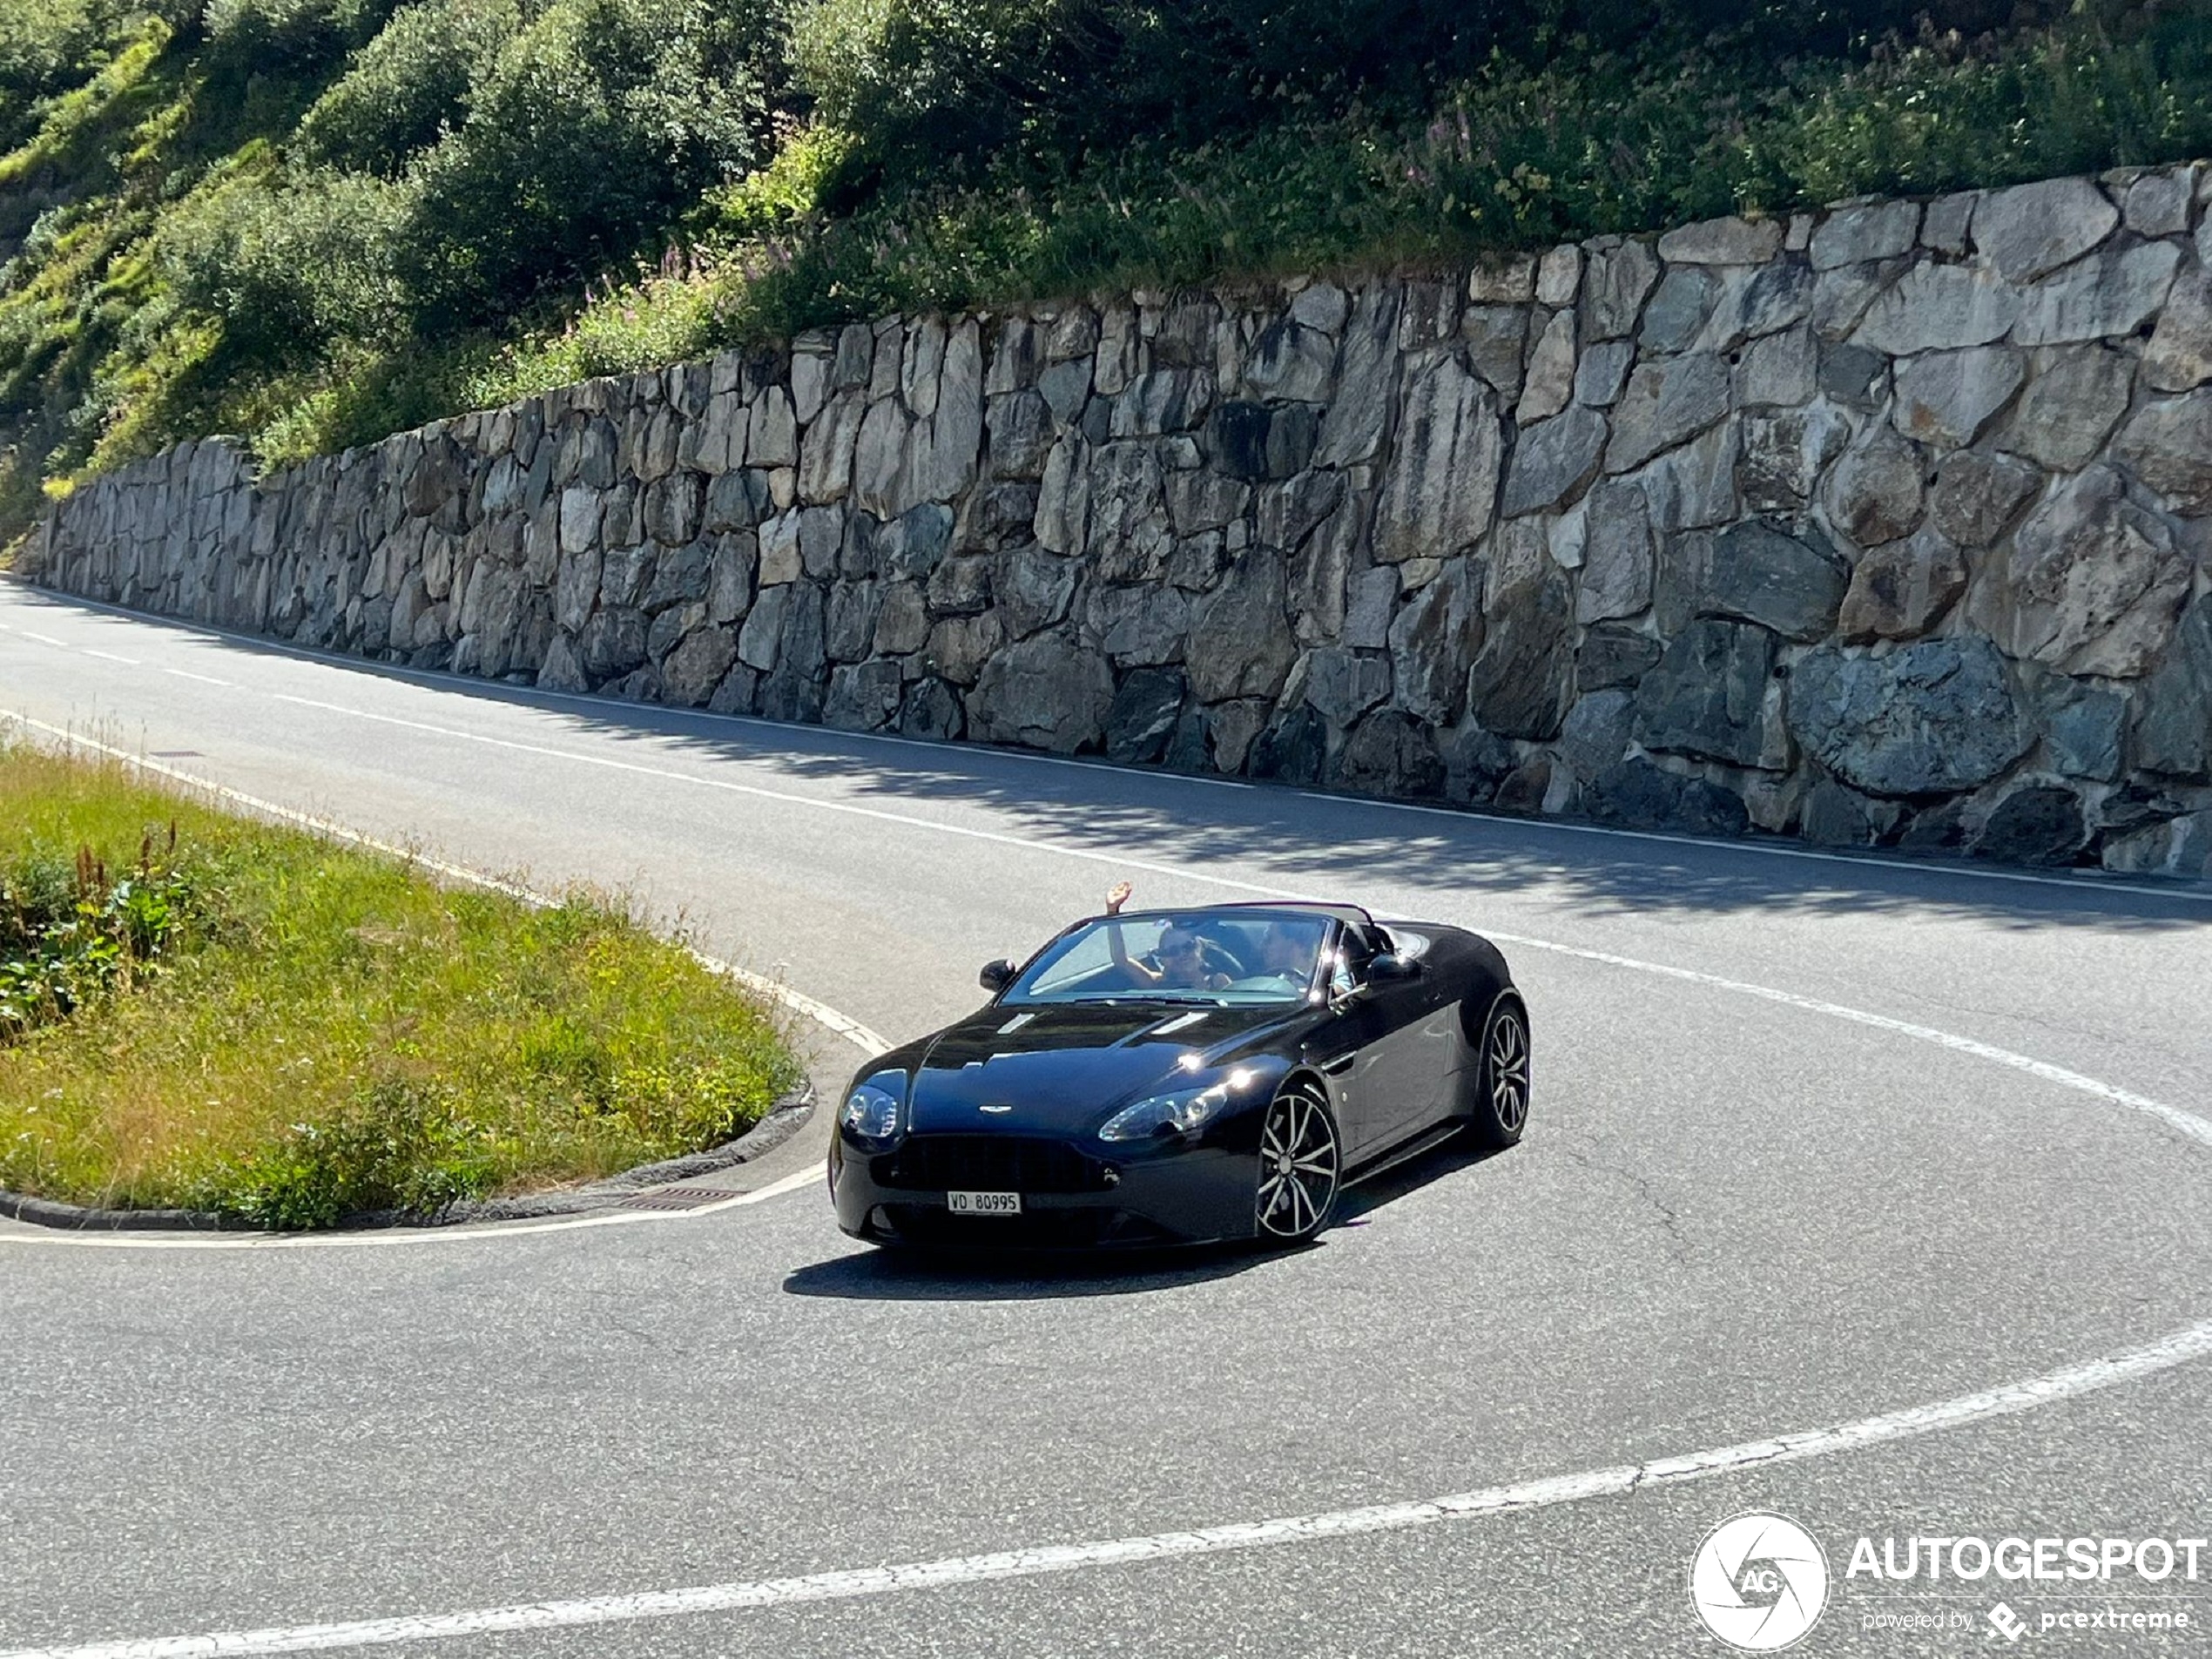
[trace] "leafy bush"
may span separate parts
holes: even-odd
[[[392,266],[394,240],[405,223],[409,204],[405,188],[363,173],[321,172],[288,179],[253,172],[200,198],[172,217],[162,237],[162,253],[180,300],[224,319],[229,344],[246,356],[279,362],[309,361],[336,340],[388,337],[405,315],[405,296]]]
[[[201,1196],[209,1207],[256,1226],[279,1231],[332,1227],[351,1217],[391,1211],[413,1219],[433,1220],[456,1201],[482,1195],[496,1179],[497,1169],[481,1129],[461,1116],[442,1090],[388,1080],[371,1088],[327,1121],[292,1123],[281,1142],[253,1154],[206,1184]]]
[[[203,70],[212,82],[230,89],[249,78],[297,84],[328,70],[383,25],[395,0],[206,0],[200,22],[208,47],[199,59]]]
[[[2001,0],[1837,0],[1791,7],[1756,0],[802,0],[793,21],[793,57],[824,117],[855,132],[869,156],[900,178],[1020,152],[1031,160],[1075,160],[1136,140],[1187,147],[1284,123],[1345,114],[1356,101],[1402,111],[1429,104],[1437,88],[1500,58],[1529,68],[1625,51],[1653,60],[1690,51],[1724,56],[1757,79],[1798,56],[1837,57],[1926,15],[1939,27],[1973,31],[2036,22],[2039,6]]]
[[[100,0],[13,0],[0,10],[0,153],[12,148],[30,131],[37,102],[78,79],[107,36],[112,22]]]
[[[158,862],[152,831],[142,839],[138,865],[131,873],[111,881],[105,864],[89,846],[80,846],[73,862],[34,849],[0,875],[0,1041],[60,1020],[105,995],[144,981],[199,912],[198,885],[192,872],[177,863],[174,824]]]
[[[412,155],[436,142],[443,131],[464,120],[472,84],[522,26],[523,14],[516,0],[420,0],[398,10],[381,31],[354,55],[343,75],[306,114],[297,135],[297,151],[311,165],[396,177]]]
[[[468,91],[468,118],[420,157],[412,172],[409,214],[395,253],[420,316],[433,326],[495,317],[552,282],[572,281],[631,255],[641,240],[712,185],[751,169],[764,158],[772,36],[765,3],[726,7],[706,0],[555,0],[502,47]]]

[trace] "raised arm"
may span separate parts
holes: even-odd
[[[1121,929],[1110,921],[1107,928],[1110,958],[1116,966],[1136,981],[1156,982],[1162,977],[1159,973],[1128,955]],[[1109,888],[1105,897],[1105,915],[1109,918],[1116,917],[1131,894],[1132,885],[1123,880]]]

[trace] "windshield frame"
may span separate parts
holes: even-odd
[[[994,1006],[1055,1008],[1147,1004],[1166,1007],[1288,1009],[1320,1005],[1325,1001],[1330,971],[1336,960],[1342,922],[1332,914],[1297,907],[1232,906],[1165,907],[1087,917],[1061,931],[1030,957],[994,1000]],[[1322,930],[1313,963],[1303,984],[1278,997],[1193,986],[1133,987],[1094,994],[1033,994],[1026,990],[1035,977],[1081,940],[1105,927],[1157,921],[1164,925],[1228,921],[1264,926],[1278,921],[1319,924]]]

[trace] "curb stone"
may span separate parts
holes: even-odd
[[[639,1166],[585,1186],[511,1198],[458,1202],[428,1219],[393,1211],[367,1212],[350,1217],[333,1231],[529,1219],[609,1207],[637,1192],[754,1162],[792,1137],[812,1119],[817,1100],[810,1082],[778,1098],[749,1132],[719,1147]],[[122,1209],[77,1205],[0,1190],[0,1217],[59,1230],[128,1231],[264,1231],[246,1222],[213,1211],[184,1209]]]

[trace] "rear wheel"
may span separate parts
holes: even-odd
[[[1530,1042],[1526,1013],[1515,998],[1501,998],[1491,1011],[1481,1038],[1476,1092],[1469,1134],[1477,1145],[1494,1150],[1508,1148],[1520,1141],[1527,1121],[1531,1093]]]
[[[1332,1111],[1319,1085],[1303,1078],[1286,1086],[1270,1105],[1262,1123],[1257,1199],[1257,1227],[1261,1238],[1278,1244],[1302,1244],[1318,1234],[1332,1217],[1338,1194],[1341,1165],[1340,1144]]]

